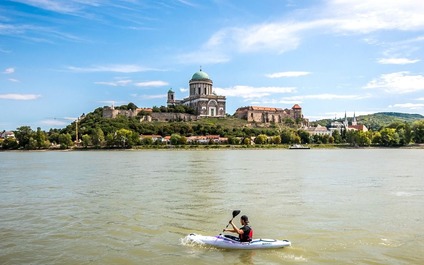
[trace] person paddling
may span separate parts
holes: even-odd
[[[237,228],[233,222],[233,219],[229,222],[233,228],[234,229],[224,229],[224,231],[236,233],[239,235],[239,238],[241,242],[249,242],[252,240],[253,234],[253,229],[248,225],[249,223],[248,217],[246,215],[242,215],[240,219],[242,226],[241,228]]]

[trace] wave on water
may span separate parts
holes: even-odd
[[[394,192],[393,194],[398,197],[409,197],[414,196],[414,194],[409,192],[399,191],[398,192]]]
[[[396,241],[391,239],[381,238],[381,242],[378,244],[388,247],[398,247],[402,245],[400,242],[396,242]]]
[[[198,240],[195,239],[197,238],[190,236],[192,235],[188,235],[185,237],[180,239],[180,241],[181,245],[191,247],[204,247],[206,246],[202,241]]]

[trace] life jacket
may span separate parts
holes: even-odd
[[[253,230],[250,226],[246,225],[242,227],[239,229],[243,230],[243,234],[240,234],[239,237],[240,241],[243,242],[248,242],[252,241],[253,234]]]

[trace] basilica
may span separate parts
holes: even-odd
[[[183,99],[176,99],[174,90],[170,89],[167,94],[167,106],[172,107],[182,105],[189,107],[194,110],[194,114],[184,113],[162,112],[153,112],[152,108],[139,108],[132,110],[115,109],[114,107],[105,107],[103,110],[103,117],[110,118],[115,118],[119,115],[130,117],[138,117],[140,112],[146,113],[140,117],[140,121],[194,121],[202,118],[209,117],[223,118],[226,117],[226,96],[218,95],[213,91],[213,82],[207,73],[201,69],[193,74],[189,82],[189,96]],[[308,119],[303,118],[302,109],[297,103],[290,109],[286,109],[270,107],[250,106],[241,107],[236,110],[234,116],[238,118],[247,120],[250,123],[261,123],[265,124],[276,123],[283,123],[287,118],[300,121],[303,126],[308,126]]]
[[[198,72],[194,73],[189,83],[189,96],[181,100],[175,99],[175,93],[171,88],[168,92],[167,106],[170,107],[170,106],[183,105],[190,107],[195,110],[196,115],[199,117],[226,117],[226,97],[224,96],[216,95],[213,90],[213,83],[208,74],[200,69]]]

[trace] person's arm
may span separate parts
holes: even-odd
[[[244,231],[236,227],[232,220],[231,219],[230,223],[233,228],[234,229],[225,229],[225,231],[237,233],[237,234],[241,235],[245,232]]]

